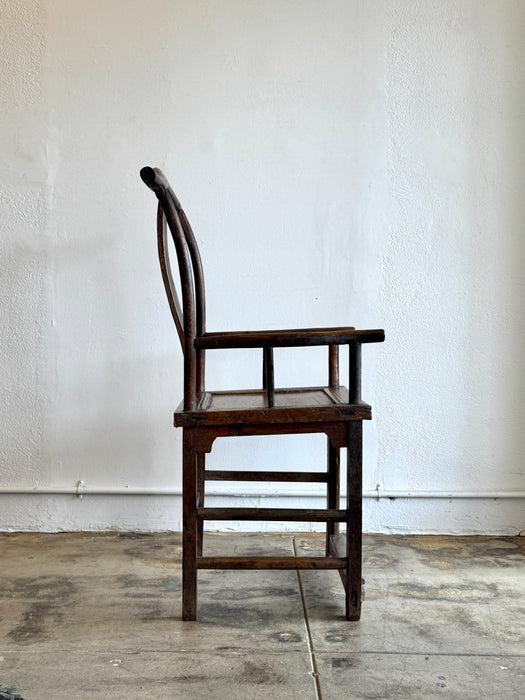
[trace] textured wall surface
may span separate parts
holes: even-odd
[[[364,397],[373,404],[374,417],[365,434],[365,530],[393,532],[512,533],[525,531],[524,338],[525,102],[524,52],[525,4],[519,0],[419,1],[310,0],[132,1],[0,0],[0,148],[2,359],[0,370],[1,412],[0,529],[177,529],[180,523],[181,435],[171,428],[171,413],[182,395],[181,359],[158,271],[154,228],[155,200],[137,176],[141,165],[162,166],[180,196],[201,244],[207,280],[209,330],[339,325],[386,328],[387,343],[364,351]],[[218,440],[212,463],[291,468],[325,459],[323,439]],[[208,383],[211,388],[259,384],[260,354],[234,352],[209,355]],[[325,351],[300,350],[276,352],[276,384],[324,382]],[[317,505],[320,497],[308,486],[278,498],[272,490],[250,489],[252,502]],[[78,483],[87,494],[81,499],[74,495]]]

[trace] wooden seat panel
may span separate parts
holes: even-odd
[[[225,392],[205,392],[199,400],[196,411],[184,411],[182,403],[174,415],[174,423],[176,427],[186,427],[198,425],[251,424],[272,424],[353,420],[371,420],[371,407],[363,402],[348,404],[348,390],[343,386],[335,387],[306,387],[291,389],[275,389],[275,406],[268,409],[266,392],[262,390],[248,390]]]

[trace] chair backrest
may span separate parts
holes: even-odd
[[[204,350],[196,350],[194,344],[195,337],[203,335],[205,331],[205,289],[201,258],[196,240],[188,220],[178,200],[161,170],[157,168],[145,167],[140,170],[141,179],[158,197],[157,229],[158,250],[162,276],[171,312],[176,326],[184,355],[184,410],[195,410],[198,395],[205,391],[205,357]],[[167,227],[169,227],[175,247],[178,263],[181,284],[182,306],[179,300],[172,274],[168,249]]]

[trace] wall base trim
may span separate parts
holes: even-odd
[[[182,499],[180,494],[164,492],[160,495],[127,494],[126,499],[110,494],[89,494],[89,498],[70,493],[48,494],[31,492],[27,494],[5,494],[0,500],[0,531],[7,532],[139,531],[146,532],[181,531]],[[363,502],[363,531],[371,533],[398,534],[434,534],[515,536],[525,532],[525,511],[523,498],[499,498],[492,493],[489,498],[427,497],[368,497]],[[226,531],[282,532],[319,531],[324,527],[319,523],[304,523],[224,522],[206,522],[207,529]],[[246,494],[242,496],[224,493],[207,496],[207,506],[290,507],[289,496],[283,494],[275,495]],[[314,496],[303,493],[300,504],[302,508],[322,508],[325,504],[325,495],[319,492]],[[299,505],[297,495],[293,501]]]

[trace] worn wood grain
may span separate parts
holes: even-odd
[[[225,470],[207,470],[204,472],[206,481],[242,481],[251,482],[255,481],[276,482],[301,482],[326,483],[328,478],[326,472],[290,471],[247,471]]]
[[[197,509],[197,517],[206,520],[274,521],[287,522],[345,522],[348,511],[341,509],[320,509],[280,508],[232,508],[228,507],[212,508],[205,507]]]
[[[356,330],[351,327],[333,328],[297,329],[269,331],[223,332],[206,333],[202,336],[195,338],[195,347],[209,349],[259,348],[264,347],[292,347],[330,345],[337,344],[342,345],[357,341],[361,343],[384,342],[384,331],[379,329],[371,330]]]
[[[199,557],[197,560],[197,569],[244,569],[261,570],[268,569],[291,570],[306,570],[310,569],[317,570],[344,570],[346,566],[346,557],[337,558],[333,557],[259,557],[252,556],[248,557]]]

